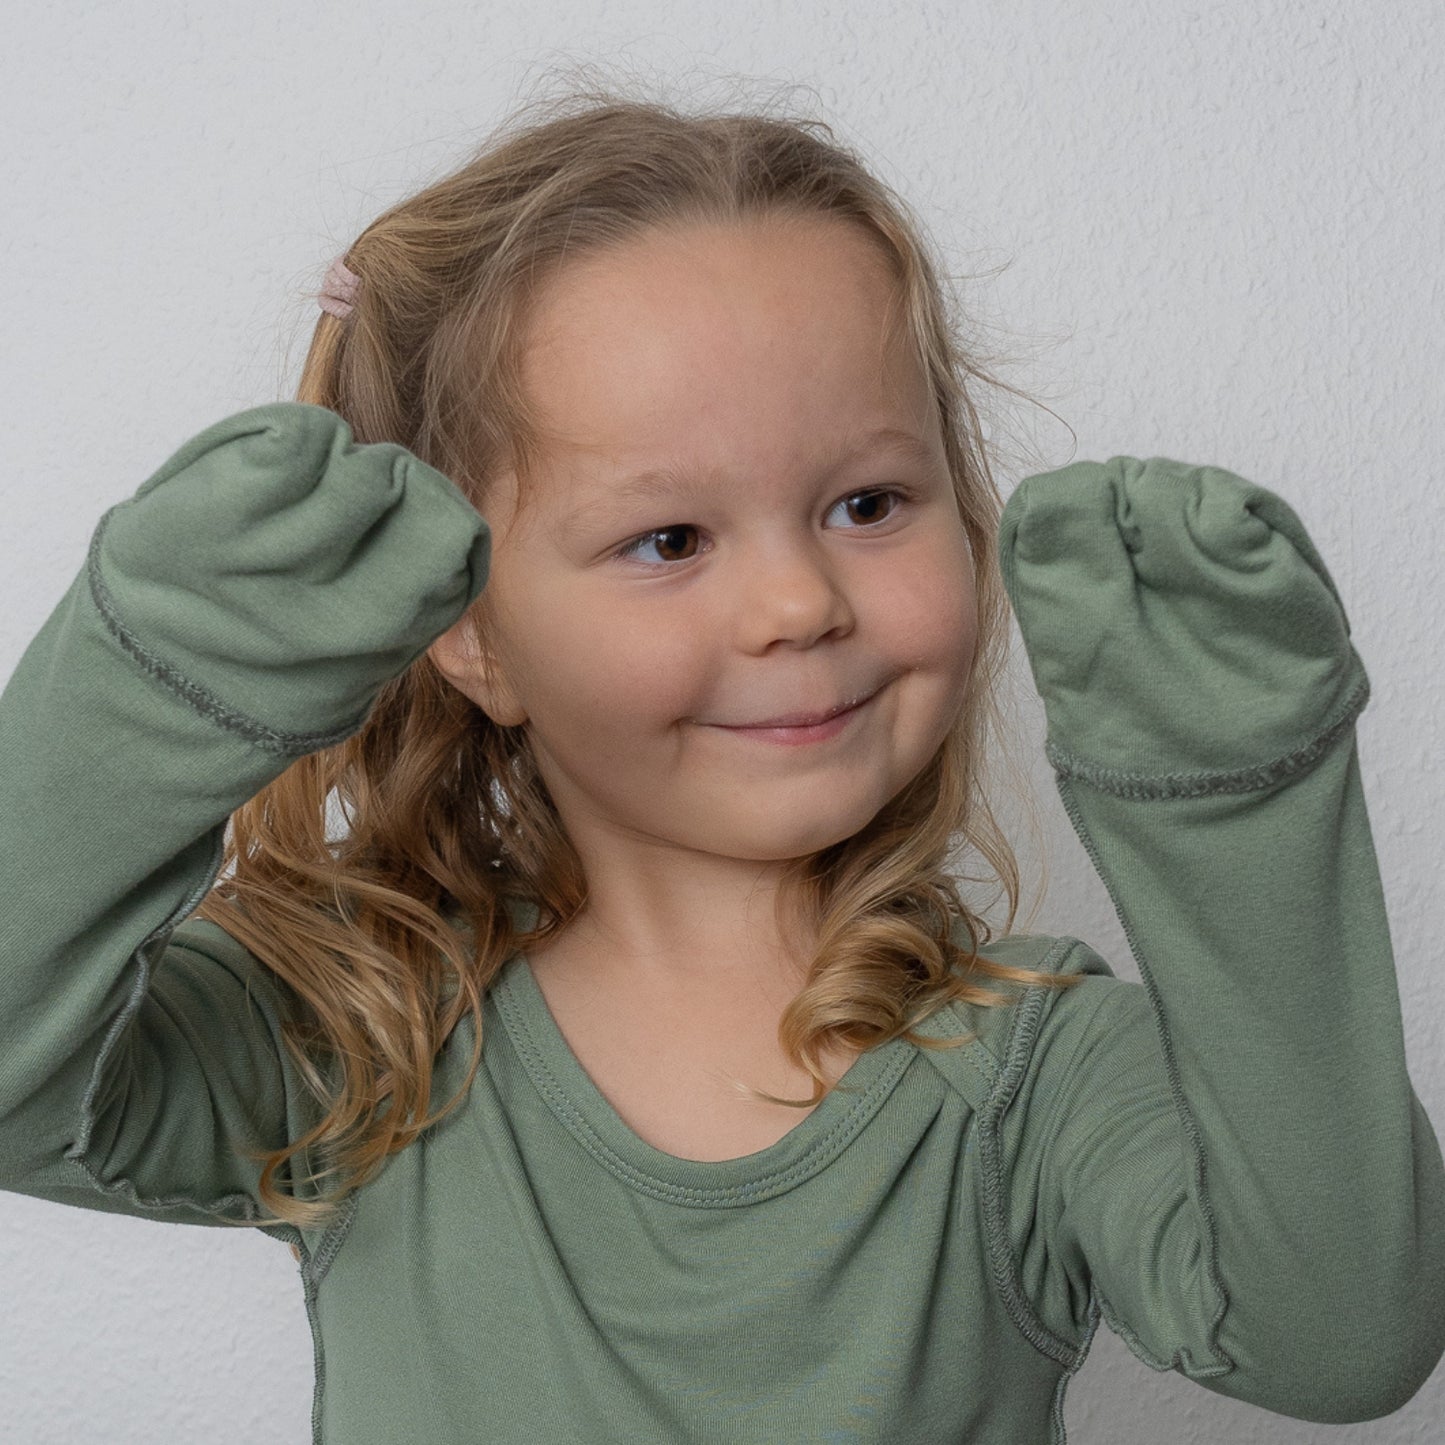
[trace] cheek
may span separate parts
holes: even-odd
[[[899,648],[899,656],[921,671],[951,676],[968,674],[977,640],[977,612],[972,565],[965,544],[960,551],[951,548],[923,560],[915,567],[904,570],[888,602],[885,625]]]
[[[681,629],[660,630],[654,620],[630,617],[623,609],[600,614],[595,605],[553,614],[546,628],[547,640],[533,642],[537,660],[531,665],[537,696],[548,698],[553,716],[566,717],[572,731],[625,733],[664,724],[697,710],[706,670],[696,638]]]

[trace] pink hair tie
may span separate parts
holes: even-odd
[[[344,318],[351,312],[360,284],[360,278],[346,267],[339,255],[328,268],[318,300],[321,309],[338,318]]]

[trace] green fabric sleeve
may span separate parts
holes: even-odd
[[[186,1223],[215,1224],[257,1217],[260,1167],[240,1156],[240,1146],[276,1148],[314,1121],[313,1102],[284,1047],[279,1029],[288,1005],[280,981],[219,927],[189,915],[216,879],[228,815],[302,756],[357,732],[384,684],[416,659],[483,589],[490,560],[490,529],[450,480],[393,443],[357,445],[342,418],[321,407],[281,401],[227,417],[188,441],[133,495],[100,518],[85,564],[27,649],[0,696],[0,1124],[0,1188],[78,1206]]]
[[[1298,518],[1280,497],[1227,471],[1156,458],[1113,457],[1027,478],[1008,500],[1000,524],[1001,567],[1047,718],[1046,752],[1071,823],[1109,892],[1145,985],[1091,987],[1086,1005],[1055,1008],[1039,1053],[1051,1075],[1052,1114],[1013,1166],[1034,1180],[1042,1233],[1075,1298],[1093,1296],[1106,1321],[1151,1368],[1176,1370],[1208,1389],[1298,1419],[1335,1423],[1379,1418],[1408,1402],[1445,1354],[1445,1174],[1438,1140],[1407,1075],[1400,1001],[1384,898],[1360,776],[1354,723],[1370,691],[1336,587]]]

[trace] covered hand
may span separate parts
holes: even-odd
[[[346,421],[328,408],[297,402],[275,402],[225,417],[189,440],[132,496],[104,514],[91,542],[91,587],[109,626],[136,660],[218,722],[244,727],[283,751],[305,750],[358,728],[383,685],[417,659],[481,592],[489,572],[491,535],[487,523],[450,479],[395,442],[357,444]]]
[[[1116,455],[1105,462],[1082,461],[1024,479],[1005,505],[999,529],[1000,565],[1047,716],[1049,757],[1056,767],[1085,772],[1106,788],[1140,777],[1208,791],[1247,789],[1278,773],[1269,766],[1297,753],[1301,767],[1364,707],[1370,687],[1336,586],[1298,516],[1280,496],[1225,469]]]

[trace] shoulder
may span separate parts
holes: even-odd
[[[996,1006],[953,1000],[916,1027],[918,1033],[942,1039],[972,1035],[968,1042],[953,1048],[920,1050],[976,1108],[988,1100],[1000,1106],[1012,1098],[1024,1077],[1046,1067],[1051,1072],[1079,1052],[1084,1042],[1121,1025],[1129,1027],[1151,1015],[1144,985],[1117,977],[1107,960],[1086,942],[1071,936],[1015,933],[992,940],[975,951],[984,959],[1031,972],[1079,976],[1082,982],[1063,988],[1041,984],[1019,988],[985,975],[977,975],[980,986],[1005,999]],[[966,948],[968,935],[960,928],[955,937]]]
[[[992,961],[1041,973],[1047,972],[1109,976],[1115,977],[1108,962],[1089,945],[1076,937],[1041,934],[1012,933],[992,940],[976,950],[979,955]]]

